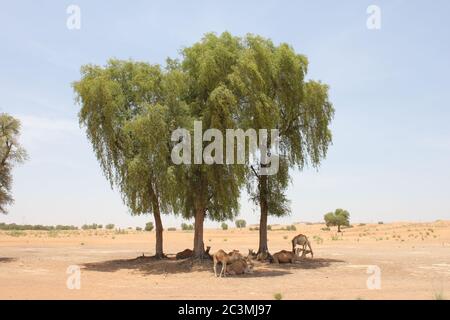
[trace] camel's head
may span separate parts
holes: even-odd
[[[245,256],[244,260],[246,263],[246,268],[245,273],[253,273],[254,264],[253,263],[250,258],[246,257]]]

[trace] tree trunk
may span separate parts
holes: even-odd
[[[196,207],[194,229],[194,257],[197,258],[203,258],[205,253],[204,249],[203,234],[203,227],[206,210],[205,209],[200,207]]]
[[[259,191],[260,209],[261,215],[260,215],[259,238],[259,246],[258,253],[267,253],[268,251],[267,225],[268,216],[267,191],[267,176],[263,175],[259,177]]]
[[[160,212],[159,210],[159,206],[157,206],[157,210],[154,210],[153,215],[154,213],[155,225],[156,242],[155,251],[155,257],[161,259],[165,257],[163,251],[163,229]]]
[[[150,188],[150,191],[152,199],[152,206],[155,223],[156,244],[155,247],[155,257],[161,259],[165,257],[164,253],[163,252],[163,227],[162,223],[160,210],[159,203],[158,199],[153,189],[154,188]]]
[[[340,233],[341,232],[340,225],[338,225],[338,233]]]

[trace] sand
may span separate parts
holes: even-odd
[[[269,248],[272,253],[283,249],[290,250],[290,240],[298,233],[306,234],[311,241],[315,254],[314,259],[307,258],[295,264],[283,265],[255,263],[255,273],[242,276],[234,276],[220,279],[214,277],[211,262],[193,264],[191,260],[178,261],[170,260],[156,261],[148,257],[154,253],[155,232],[140,232],[129,230],[124,233],[103,230],[46,232],[39,231],[12,232],[0,231],[0,299],[247,299],[273,299],[277,293],[284,299],[435,299],[450,298],[450,221],[438,221],[431,223],[398,223],[358,225],[344,230],[339,236],[334,228],[327,232],[322,224],[296,224],[297,231],[269,230]],[[205,230],[205,245],[212,247],[211,251],[237,249],[246,254],[249,248],[256,249],[258,238],[258,231],[230,229],[226,231],[220,230]],[[193,232],[167,231],[163,234],[165,253],[172,254],[192,246]],[[76,283],[77,270],[80,270],[79,290]]]

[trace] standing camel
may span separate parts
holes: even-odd
[[[295,249],[296,245],[302,246],[303,253],[302,256],[305,256],[308,252],[306,249],[307,246],[309,249],[309,253],[311,253],[311,257],[313,258],[313,253],[312,248],[308,239],[305,235],[301,234],[299,234],[292,239],[292,251],[295,255]]]

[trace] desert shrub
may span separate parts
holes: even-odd
[[[182,223],[181,225],[181,229],[185,231],[194,230],[194,226],[192,224]]]
[[[330,231],[330,228],[329,227],[325,227],[320,229],[323,231]]]
[[[224,221],[221,225],[222,230],[228,230],[228,226]]]
[[[58,231],[54,230],[49,230],[47,233],[48,237],[58,237],[59,233]]]
[[[359,223],[359,226],[365,226],[367,224],[363,223]]]
[[[295,225],[289,225],[291,226],[287,226],[286,229],[288,231],[296,231],[296,229]]]
[[[379,221],[378,224],[381,225],[385,223],[383,221]]]
[[[27,233],[21,230],[13,230],[9,232],[4,233],[8,236],[17,237],[26,236],[27,234]]]
[[[436,292],[434,295],[434,299],[437,300],[446,300],[443,292]]]
[[[238,219],[240,220],[236,220],[235,223],[236,227],[239,228],[245,228],[246,226],[246,221],[242,219]]]
[[[79,228],[78,227],[70,225],[59,225],[55,226],[33,225],[20,225],[13,223],[12,224],[0,223],[0,230],[19,230],[26,231],[24,230],[35,231],[43,231],[56,230],[54,229],[61,230],[76,230]]]
[[[136,231],[142,231],[142,228],[140,227],[136,227]]]
[[[114,229],[115,225],[113,224],[108,224],[104,227],[108,230],[110,230]]]
[[[335,234],[331,236],[331,240],[335,241],[339,240],[343,240],[342,239],[338,234]]]
[[[314,234],[313,239],[317,244],[321,244],[323,243],[323,239],[319,236],[315,235]]]
[[[152,231],[154,228],[153,222],[148,222],[147,224],[146,222],[145,229],[143,230],[148,231]]]
[[[275,293],[274,295],[274,299],[277,300],[282,300],[282,294],[280,293]]]
[[[267,230],[271,231],[272,230],[272,226],[270,225],[268,225],[267,228]]]
[[[176,228],[174,227],[170,227],[169,226],[168,231],[176,231]]]

